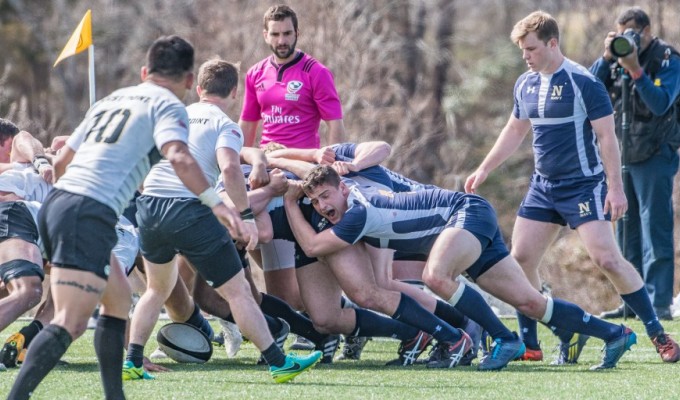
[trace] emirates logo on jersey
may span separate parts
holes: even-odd
[[[285,99],[291,101],[298,101],[299,97],[298,91],[302,88],[303,84],[302,82],[298,81],[290,81],[287,85]]]

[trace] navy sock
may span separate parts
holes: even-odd
[[[33,320],[33,321],[19,331],[24,337],[25,340],[24,345],[25,348],[28,348],[28,346],[36,335],[44,328],[41,322],[37,320]]]
[[[273,366],[280,367],[285,364],[285,356],[281,349],[277,346],[275,342],[262,352],[263,356],[268,365]]]
[[[189,319],[184,322],[195,327],[202,331],[208,338],[212,341],[214,337],[214,332],[212,328],[207,320],[202,314],[197,304],[196,304],[193,312]]]
[[[576,305],[560,299],[553,299],[553,313],[548,325],[572,332],[577,332],[602,339],[607,342],[616,338],[622,334],[622,327],[605,321],[590,315]]]
[[[528,348],[536,350],[540,348],[537,335],[537,321],[518,312],[516,313],[519,327],[519,336],[527,347]]]
[[[635,292],[621,296],[624,302],[631,308],[644,324],[647,334],[651,339],[665,332],[657,317],[645,287],[643,286],[642,288]]]
[[[401,340],[409,340],[415,337],[418,333],[419,329],[415,327],[381,315],[369,310],[359,308],[355,309],[356,317],[356,325],[354,330],[350,336],[379,337],[389,337]]]
[[[574,332],[572,330],[568,330],[560,328],[546,324],[543,325],[545,325],[559,338],[562,343],[569,343],[573,336],[574,336]]]
[[[137,344],[133,343],[129,343],[127,353],[126,360],[131,361],[136,368],[142,367],[143,363],[144,346]]]
[[[19,371],[8,397],[10,399],[28,399],[38,385],[53,368],[65,353],[72,342],[72,338],[68,332],[62,327],[55,325],[49,325],[34,338],[32,345],[28,350],[25,361]]]
[[[127,321],[125,320],[105,315],[100,315],[98,319],[97,326],[94,335],[94,345],[100,369],[100,375],[106,399],[125,399],[122,384],[121,376],[125,337],[125,332]]]
[[[316,331],[311,320],[293,309],[289,304],[274,296],[262,293],[262,300],[260,304],[260,308],[263,313],[276,317],[284,319],[290,326],[290,331],[316,343],[321,343],[327,336]]]
[[[465,328],[467,321],[467,317],[462,313],[454,307],[447,303],[441,300],[436,300],[436,306],[434,311],[434,315],[448,323],[452,326],[458,328]]]
[[[277,318],[271,316],[267,314],[263,314],[269,328],[271,334],[274,335],[281,331],[282,327],[283,326],[281,321]]]
[[[461,334],[459,330],[453,327],[426,310],[413,299],[402,293],[400,302],[392,318],[396,320],[416,327],[434,336],[435,339],[442,342],[456,342],[461,338]]]
[[[462,295],[459,300],[455,305],[457,309],[484,328],[493,339],[516,340],[514,335],[500,320],[494,313],[481,295],[475,290],[465,285]]]

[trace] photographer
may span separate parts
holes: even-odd
[[[638,7],[625,10],[617,20],[617,32],[609,32],[604,42],[605,48],[603,56],[590,67],[591,72],[602,80],[610,94],[616,115],[616,133],[623,145],[623,163],[628,173],[623,176],[629,205],[627,218],[617,224],[617,239],[627,258],[641,274],[659,319],[672,320],[670,305],[672,301],[674,277],[673,214],[672,198],[673,179],[678,169],[678,155],[676,151],[680,143],[680,131],[675,103],[680,91],[680,56],[674,48],[652,34],[648,15]],[[629,129],[622,138],[622,119],[623,111],[622,86],[626,84],[630,85],[627,118]],[[616,309],[602,314],[602,318],[616,318],[624,316],[624,305]],[[631,309],[625,315],[635,316]]]

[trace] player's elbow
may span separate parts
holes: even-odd
[[[310,243],[304,247],[303,245],[303,250],[308,257],[315,258],[323,257],[333,253],[333,251],[329,250],[321,243]]]

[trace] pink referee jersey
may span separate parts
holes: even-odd
[[[263,121],[261,147],[269,142],[274,141],[292,148],[320,148],[319,128],[321,119],[326,121],[342,119],[341,105],[330,70],[309,55],[299,52],[293,61],[280,66],[275,63],[273,56],[268,57],[250,68],[246,76],[244,102],[241,119],[245,121]]]

